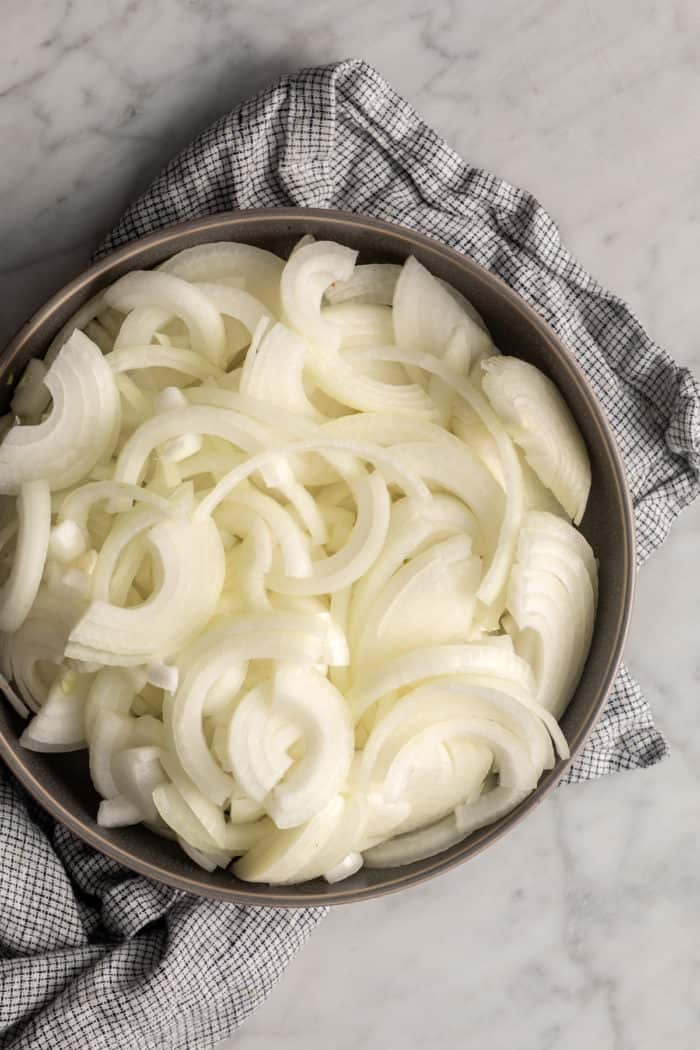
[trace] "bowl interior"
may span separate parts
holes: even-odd
[[[581,528],[599,558],[600,594],[594,637],[581,682],[560,724],[576,755],[602,707],[617,670],[632,601],[634,540],[630,504],[619,454],[600,407],[573,358],[547,325],[506,285],[468,259],[420,235],[361,216],[325,211],[271,209],[213,216],[162,231],[116,252],[55,295],[21,330],[0,359],[0,410],[6,412],[13,384],[31,357],[41,356],[62,324],[95,292],[130,270],[149,268],[184,248],[208,241],[229,240],[254,244],[285,256],[305,232],[359,249],[361,261],[401,262],[410,254],[469,298],[483,316],[499,349],[530,361],[552,378],[563,394],[586,441],[592,464],[592,492]],[[223,870],[209,874],[196,867],[176,846],[141,827],[105,830],[94,823],[99,799],[90,782],[85,754],[43,755],[27,751],[18,745],[22,721],[0,702],[0,753],[29,791],[57,818],[92,844],[133,869],[191,892],[231,901],[282,906],[340,903],[363,899],[404,887],[444,870],[480,851],[527,813],[562,776],[568,764],[562,762],[543,776],[535,792],[514,812],[447,851],[422,861],[391,870],[362,870],[346,881],[332,886],[320,880],[285,888],[242,883]]]

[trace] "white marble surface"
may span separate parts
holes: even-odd
[[[325,0],[246,4],[215,0],[4,0],[0,14],[0,341],[54,288],[79,269],[124,205],[196,130],[282,71],[356,54],[372,62],[465,157],[535,191],[558,221],[569,243],[595,275],[628,299],[653,335],[685,363],[700,370],[700,243],[700,9],[695,1],[616,0],[612,3],[544,0],[489,2]],[[653,701],[660,724],[672,742],[673,758],[652,770],[563,789],[504,841],[468,866],[395,898],[334,911],[290,968],[266,1005],[228,1045],[239,1050],[448,1050],[459,1045],[524,1050],[693,1050],[700,1030],[700,790],[700,507],[679,520],[667,545],[643,570],[627,657]]]

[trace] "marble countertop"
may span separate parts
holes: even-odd
[[[558,222],[566,240],[591,272],[629,301],[653,336],[685,364],[700,371],[699,243],[700,237],[700,9],[694,0],[618,0],[611,4],[556,0],[487,2],[326,0],[240,4],[216,0],[3,0],[0,51],[0,342],[55,288],[80,269],[122,208],[193,134],[213,118],[284,71],[352,55],[367,58],[464,157],[534,191]],[[653,769],[561,789],[504,840],[467,866],[399,896],[334,910],[291,966],[266,1004],[228,1045],[239,1050],[439,1050],[487,1044],[495,1050],[655,1050],[696,1048],[700,1023],[700,702],[700,506],[680,518],[668,542],[642,571],[627,660],[650,696],[673,757]]]

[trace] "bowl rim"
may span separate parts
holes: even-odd
[[[87,825],[51,794],[29,767],[31,751],[26,751],[27,761],[0,728],[0,756],[27,791],[48,813],[88,844],[129,869],[174,888],[206,898],[254,906],[299,908],[361,902],[399,891],[446,872],[485,850],[524,818],[554,789],[580,752],[602,713],[619,667],[630,624],[636,584],[636,547],[633,506],[621,454],[608,420],[588,380],[572,353],[545,320],[506,282],[471,258],[435,239],[406,227],[359,213],[330,209],[289,207],[273,207],[219,212],[158,229],[106,254],[56,291],[19,329],[0,354],[0,373],[6,372],[26,344],[70,297],[145,251],[173,243],[173,253],[181,249],[177,243],[183,235],[206,234],[199,243],[216,240],[216,234],[242,225],[290,222],[291,227],[312,222],[331,230],[337,225],[368,229],[405,245],[408,255],[412,244],[434,254],[481,281],[491,284],[538,334],[568,372],[585,400],[585,408],[598,430],[609,455],[623,513],[624,553],[623,594],[617,628],[596,699],[571,748],[571,756],[544,774],[534,791],[514,810],[486,830],[478,842],[469,845],[469,837],[450,855],[438,853],[420,862],[420,870],[399,874],[404,869],[386,869],[390,876],[383,883],[363,888],[335,888],[321,892],[299,893],[305,883],[295,884],[295,895],[288,894],[285,887],[251,884],[249,889],[238,880],[231,890],[201,882],[194,876],[173,873],[102,836],[100,827]]]

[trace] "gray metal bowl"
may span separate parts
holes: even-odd
[[[361,261],[402,262],[410,253],[470,299],[486,321],[497,345],[535,364],[553,379],[563,394],[587,443],[592,463],[592,490],[582,529],[599,558],[600,596],[594,637],[581,682],[561,722],[574,757],[579,752],[602,709],[618,668],[632,605],[634,584],[634,538],[632,510],[620,454],[599,403],[571,354],[545,322],[506,284],[466,257],[408,229],[350,213],[300,209],[264,209],[215,215],[163,230],[123,248],[93,266],[51,298],[20,331],[0,357],[0,388],[5,412],[11,393],[11,378],[17,378],[31,357],[41,356],[60,327],[90,296],[129,270],[149,268],[185,248],[211,241],[228,240],[255,244],[286,256],[299,236],[309,233],[359,249]],[[246,884],[221,869],[209,875],[194,865],[178,847],[139,826],[109,831],[96,825],[98,798],[91,783],[85,754],[44,755],[24,750],[18,742],[22,721],[0,702],[0,754],[22,784],[50,814],[96,848],[135,871],[186,891],[231,902],[292,907],[359,901],[407,887],[462,863],[488,846],[526,816],[559,781],[570,762],[562,762],[543,775],[535,792],[509,815],[444,852],[404,867],[387,870],[362,870],[341,884],[329,885],[320,880],[287,887]]]

